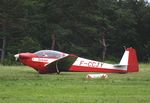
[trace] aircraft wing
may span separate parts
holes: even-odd
[[[56,73],[57,72],[58,73],[62,71],[68,71],[69,69],[76,60],[78,57],[74,55],[71,54],[67,56],[59,59],[53,62],[48,64],[45,66],[48,72],[52,73]]]

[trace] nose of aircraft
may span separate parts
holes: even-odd
[[[17,59],[15,60],[20,59],[27,59],[32,57],[36,55],[32,54],[33,53],[19,53],[21,54],[16,54],[13,56]]]

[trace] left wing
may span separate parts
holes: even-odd
[[[62,71],[68,71],[69,69],[76,60],[78,57],[74,55],[71,54],[67,56],[59,59],[53,62],[48,64],[45,66],[48,72],[51,73],[57,73],[55,72],[60,73]]]

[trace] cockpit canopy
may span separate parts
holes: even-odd
[[[35,54],[40,57],[54,58],[59,58],[69,55],[67,54],[62,52],[51,50],[41,50],[34,53]]]

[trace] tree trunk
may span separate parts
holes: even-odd
[[[2,50],[3,48],[2,53],[2,57],[1,58],[3,62],[4,59],[5,51],[6,39],[4,36],[3,41],[3,45]]]
[[[55,33],[52,33],[51,38],[52,41],[51,50],[54,50],[55,48],[55,41],[56,43]]]
[[[102,40],[100,40],[100,44],[101,43],[103,47],[102,56],[102,60],[103,62],[105,58],[108,45],[106,43],[105,38],[106,37],[102,36]]]
[[[102,57],[102,61],[104,61],[106,53],[107,46],[105,40],[104,36],[103,35],[102,42],[103,48]]]
[[[1,54],[1,58],[0,56],[1,63],[4,59],[5,52],[5,48],[6,40],[5,35],[4,35],[2,39],[1,37],[2,43],[2,48],[0,48]],[[6,31],[6,22],[7,22],[4,18],[2,21],[2,30],[5,34]]]
[[[1,58],[0,58],[2,62],[4,59],[5,51],[5,47],[6,41],[5,37],[3,38],[2,39],[2,48],[0,50],[1,54]]]

